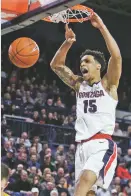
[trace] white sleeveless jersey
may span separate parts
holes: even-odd
[[[99,132],[112,135],[114,130],[115,122],[115,112],[117,104],[117,101],[112,98],[108,94],[105,90],[100,82],[91,86],[88,85],[88,82],[84,81],[83,81],[77,94],[77,110],[76,108],[77,117],[75,125],[76,135],[76,142],[87,139]]]

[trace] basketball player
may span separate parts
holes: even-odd
[[[77,148],[75,160],[75,168],[76,186],[74,196],[80,196],[95,195],[96,185],[102,186],[105,190],[108,188],[112,180],[117,162],[117,149],[116,145],[112,140],[111,136],[113,133],[115,122],[115,111],[118,100],[117,91],[119,81],[121,74],[122,60],[120,51],[116,42],[110,33],[100,17],[95,13],[90,20],[92,25],[99,30],[103,37],[105,41],[111,57],[108,64],[107,72],[102,79],[100,76],[100,72],[105,68],[106,64],[104,56],[101,52],[97,51],[87,50],[81,55],[80,65],[80,69],[82,73],[83,77],[78,76],[73,74],[71,70],[67,67],[65,65],[66,56],[68,51],[72,45],[76,40],[74,32],[66,24],[66,28],[65,37],[66,39],[62,45],[56,53],[51,63],[51,68],[59,77],[62,80],[70,87],[76,91],[77,99],[77,118],[75,126],[76,132],[76,142],[78,143]]]
[[[7,187],[8,183],[9,174],[9,170],[8,166],[2,163],[1,164],[1,196],[8,196],[8,194],[4,193],[4,189]]]

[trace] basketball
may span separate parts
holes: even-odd
[[[25,37],[20,37],[22,38],[19,38],[12,42],[9,48],[8,52],[10,61],[15,65],[20,68],[28,68],[34,65],[37,61],[39,57],[39,48],[36,42],[33,40],[29,38]]]

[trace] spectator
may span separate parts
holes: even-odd
[[[15,167],[15,160],[14,153],[12,149],[9,149],[6,154],[6,156],[2,157],[2,162],[9,166],[9,168],[14,169]]]
[[[24,170],[23,169],[20,176],[20,180],[16,181],[15,183],[9,184],[8,189],[13,191],[16,192],[22,192],[27,193],[25,192],[31,191],[31,185],[28,180],[28,175],[26,171]]]
[[[28,163],[28,167],[30,167],[35,166],[38,170],[40,167],[40,163],[39,165],[37,155],[33,154],[35,155],[32,154],[30,157],[30,161]]]
[[[39,154],[42,150],[42,144],[39,142],[40,140],[39,136],[35,136],[33,140],[34,144],[35,142],[37,146],[37,151]]]
[[[124,156],[124,161],[125,159],[126,166],[131,174],[131,149],[128,149],[127,153],[128,154]]]
[[[50,196],[59,196],[58,193],[57,189],[53,189],[50,193]]]
[[[75,145],[73,144],[71,144],[69,148],[69,150],[66,155],[67,160],[70,165],[73,165],[75,162]]]
[[[28,138],[28,134],[25,132],[24,131],[21,135],[21,138],[24,139],[24,144],[28,149],[31,145],[31,144]],[[18,145],[20,141],[20,138],[18,138],[16,142]]]
[[[28,168],[27,159],[27,154],[26,153],[22,153],[18,155],[16,162],[16,166],[20,164],[22,164],[26,170]]]
[[[5,141],[4,146],[5,147],[2,147],[1,151],[1,155],[2,157],[6,155],[7,151],[10,149],[12,149],[12,145],[11,141]]]
[[[65,146],[59,145],[55,154],[55,157],[59,156],[58,155],[64,158],[65,158],[64,147]]]
[[[127,136],[131,138],[131,125],[129,125],[127,129]]]
[[[13,136],[12,138],[12,131],[9,129],[7,129],[6,132],[6,136],[4,138],[5,141],[9,141],[13,143],[14,143],[15,140]]]
[[[42,171],[46,168],[50,168],[52,172],[55,171],[55,163],[51,161],[51,155],[45,155],[43,160],[41,160],[41,171]]]
[[[113,135],[118,136],[123,136],[123,134],[120,128],[119,127],[119,123],[115,123],[115,126]]]
[[[128,182],[127,186],[125,187],[124,192],[126,195],[127,196],[131,196],[131,178]]]
[[[117,176],[124,180],[125,184],[127,181],[127,180],[131,179],[131,176],[127,168],[126,169],[126,164],[124,160],[122,163],[121,162],[117,168],[117,171],[116,172]]]
[[[35,187],[31,189],[32,195],[33,196],[39,196],[39,189]]]

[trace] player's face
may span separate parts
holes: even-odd
[[[84,79],[85,80],[87,81],[94,78],[98,72],[99,70],[100,72],[100,64],[97,63],[97,62],[92,55],[86,55],[82,57],[80,64],[80,69]]]

